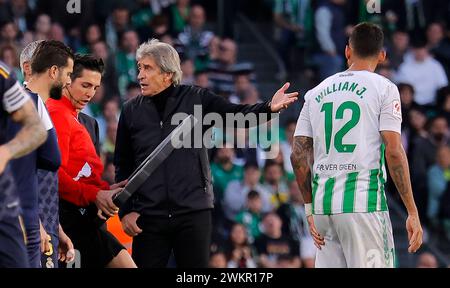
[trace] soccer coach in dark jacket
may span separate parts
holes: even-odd
[[[177,267],[187,268],[207,267],[208,263],[212,225],[211,212],[213,205],[210,170],[205,148],[182,148],[175,150],[154,172],[119,212],[124,231],[133,238],[132,255],[138,267],[166,267],[170,255],[173,250]],[[116,181],[126,180],[139,165],[176,126],[171,124],[171,117],[177,113],[194,114],[194,105],[201,105],[203,115],[212,112],[218,113],[225,119],[225,113],[262,114],[267,116],[272,112],[279,112],[297,99],[298,92],[284,94],[290,84],[285,85],[275,93],[271,101],[253,105],[241,105],[231,104],[223,98],[205,89],[192,86],[179,85],[182,75],[179,56],[174,47],[156,40],[152,40],[141,45],[137,51],[136,56],[139,73],[138,78],[141,89],[141,95],[126,102],[122,110],[118,127],[114,163],[116,167]]]

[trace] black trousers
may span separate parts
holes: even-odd
[[[136,264],[140,268],[165,268],[171,255],[172,251],[175,258],[176,266],[180,268],[206,268],[208,264],[212,227],[212,221],[211,210],[204,210],[176,216],[168,217],[147,216],[143,215],[138,218],[137,225],[144,231],[137,236],[133,238],[132,251],[132,256]]]

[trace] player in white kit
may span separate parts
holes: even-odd
[[[422,244],[422,230],[416,206],[413,198],[406,155],[401,143],[401,106],[398,89],[392,82],[374,72],[378,63],[384,61],[386,55],[383,49],[383,32],[378,26],[367,23],[361,23],[354,28],[345,51],[349,69],[329,77],[305,95],[305,102],[299,117],[295,134],[291,160],[299,186],[304,196],[310,230],[318,250],[316,258],[316,267],[394,267],[395,254],[392,230],[384,188],[386,180],[385,158],[394,182],[407,209],[408,217],[406,224],[409,241],[409,252],[416,252]]]

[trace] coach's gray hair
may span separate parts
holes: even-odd
[[[23,75],[24,73],[24,68],[23,66],[25,62],[30,62],[34,53],[36,49],[43,40],[38,40],[36,41],[30,42],[23,50],[20,55],[20,66],[22,73]]]
[[[157,39],[152,39],[148,41],[141,44],[136,53],[136,60],[139,61],[144,57],[151,57],[160,68],[162,72],[169,73],[173,73],[172,80],[173,85],[179,85],[181,81],[182,75],[180,64],[180,59],[177,51],[170,45],[166,43],[161,42]]]

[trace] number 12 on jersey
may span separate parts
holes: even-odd
[[[340,130],[335,133],[334,138],[334,148],[340,153],[351,153],[356,149],[356,144],[343,144],[343,137],[352,129],[359,123],[361,113],[359,105],[355,102],[351,101],[346,101],[339,106],[336,111],[335,118],[333,116],[333,102],[324,103],[320,111],[325,113],[325,132],[326,154],[329,154],[331,144],[331,140],[333,135],[333,120],[335,119],[339,120],[343,118],[345,110],[350,110],[352,114],[350,120],[344,124],[344,125]]]

